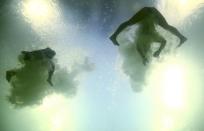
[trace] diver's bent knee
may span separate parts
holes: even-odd
[[[161,42],[161,43],[166,44],[167,42],[164,38]]]
[[[161,46],[165,46],[167,42],[165,39],[161,41]]]

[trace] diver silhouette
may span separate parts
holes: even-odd
[[[23,60],[25,61],[40,60],[45,60],[47,62],[48,66],[48,77],[47,81],[52,87],[53,85],[51,80],[55,69],[55,66],[52,60],[52,58],[56,55],[55,51],[49,48],[45,48],[45,49],[30,51],[32,52],[24,51],[20,52],[23,54]]]
[[[53,50],[49,48],[45,48],[45,49],[36,50],[32,51],[28,52],[30,51],[23,51],[21,52],[23,56],[22,57],[26,65],[27,60],[28,61],[38,60],[46,62],[48,66],[48,76],[47,81],[52,87],[53,85],[53,84],[51,80],[55,69],[55,66],[52,60],[52,59],[56,54],[54,50],[53,52]],[[12,77],[16,75],[18,71],[17,69],[13,69],[13,70],[6,71],[6,79],[9,83],[10,82]]]
[[[160,43],[160,46],[158,50],[154,52],[153,56],[158,58],[161,52],[164,48],[166,44],[166,40],[156,31],[155,25],[159,25],[166,30],[167,30],[178,37],[179,37],[180,41],[179,45],[176,47],[179,47],[188,39],[180,33],[176,28],[168,24],[164,17],[162,15],[156,8],[152,7],[145,7],[140,10],[131,18],[127,21],[126,21],[119,26],[116,31],[112,34],[110,38],[111,40],[114,44],[119,46],[119,44],[116,39],[119,33],[125,29],[127,27],[133,25],[137,23],[141,26],[139,26],[138,36],[136,42],[136,46],[137,50],[141,56],[143,61],[144,66],[145,65],[148,63],[147,54],[151,46],[152,41],[153,42],[157,42]]]

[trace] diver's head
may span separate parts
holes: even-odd
[[[48,47],[49,48],[44,49],[46,50],[46,56],[51,59],[56,55],[56,52]]]

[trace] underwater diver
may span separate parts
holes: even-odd
[[[140,10],[131,18],[127,21],[121,24],[114,33],[115,34],[112,34],[110,38],[111,40],[114,44],[119,46],[119,44],[116,39],[119,33],[123,31],[126,27],[133,25],[137,23],[140,25],[139,27],[137,40],[136,41],[136,46],[137,50],[141,56],[143,61],[144,66],[145,65],[148,63],[147,54],[150,49],[151,45],[152,42],[156,42],[160,43],[160,46],[158,50],[153,53],[153,56],[158,58],[161,52],[164,48],[166,44],[166,40],[156,31],[155,25],[159,25],[163,28],[169,31],[173,34],[179,37],[180,41],[179,45],[176,47],[179,47],[188,39],[180,33],[176,28],[168,24],[165,19],[162,15],[156,8],[152,7],[145,7]]]
[[[51,80],[55,69],[55,66],[52,60],[52,58],[56,55],[55,51],[49,48],[44,48],[46,49],[42,49],[29,52],[30,51],[24,51],[20,52],[23,54],[23,60],[25,61],[40,60],[45,60],[48,64],[48,77],[47,81],[52,87],[53,85]]]
[[[46,62],[48,65],[48,77],[47,81],[52,87],[53,85],[51,80],[55,69],[55,66],[52,60],[52,59],[56,54],[54,50],[53,52],[53,50],[49,48],[44,48],[46,49],[37,50],[29,52],[30,51],[24,51],[20,52],[23,54],[23,59],[25,62],[28,61],[38,60],[42,60],[46,61]],[[13,70],[6,71],[6,79],[9,83],[10,82],[12,77],[16,75],[18,70],[15,69]]]

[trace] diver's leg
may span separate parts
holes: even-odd
[[[155,57],[159,57],[159,56],[161,52],[164,48],[166,44],[166,41],[163,37],[156,33],[155,35],[154,33],[154,37],[153,41],[155,42],[159,42],[160,44],[160,45],[159,49],[155,52],[154,52],[153,56]]]
[[[145,65],[149,62],[148,57],[148,52],[150,51],[150,47],[152,42],[152,36],[148,34],[144,33],[139,33],[138,36],[138,38],[136,42],[137,42],[137,50],[141,56],[143,60],[143,64]]]
[[[137,50],[142,58],[143,63],[145,66],[148,62],[148,60],[145,53],[144,48],[144,46],[143,48],[141,43],[138,43],[137,46]]]

